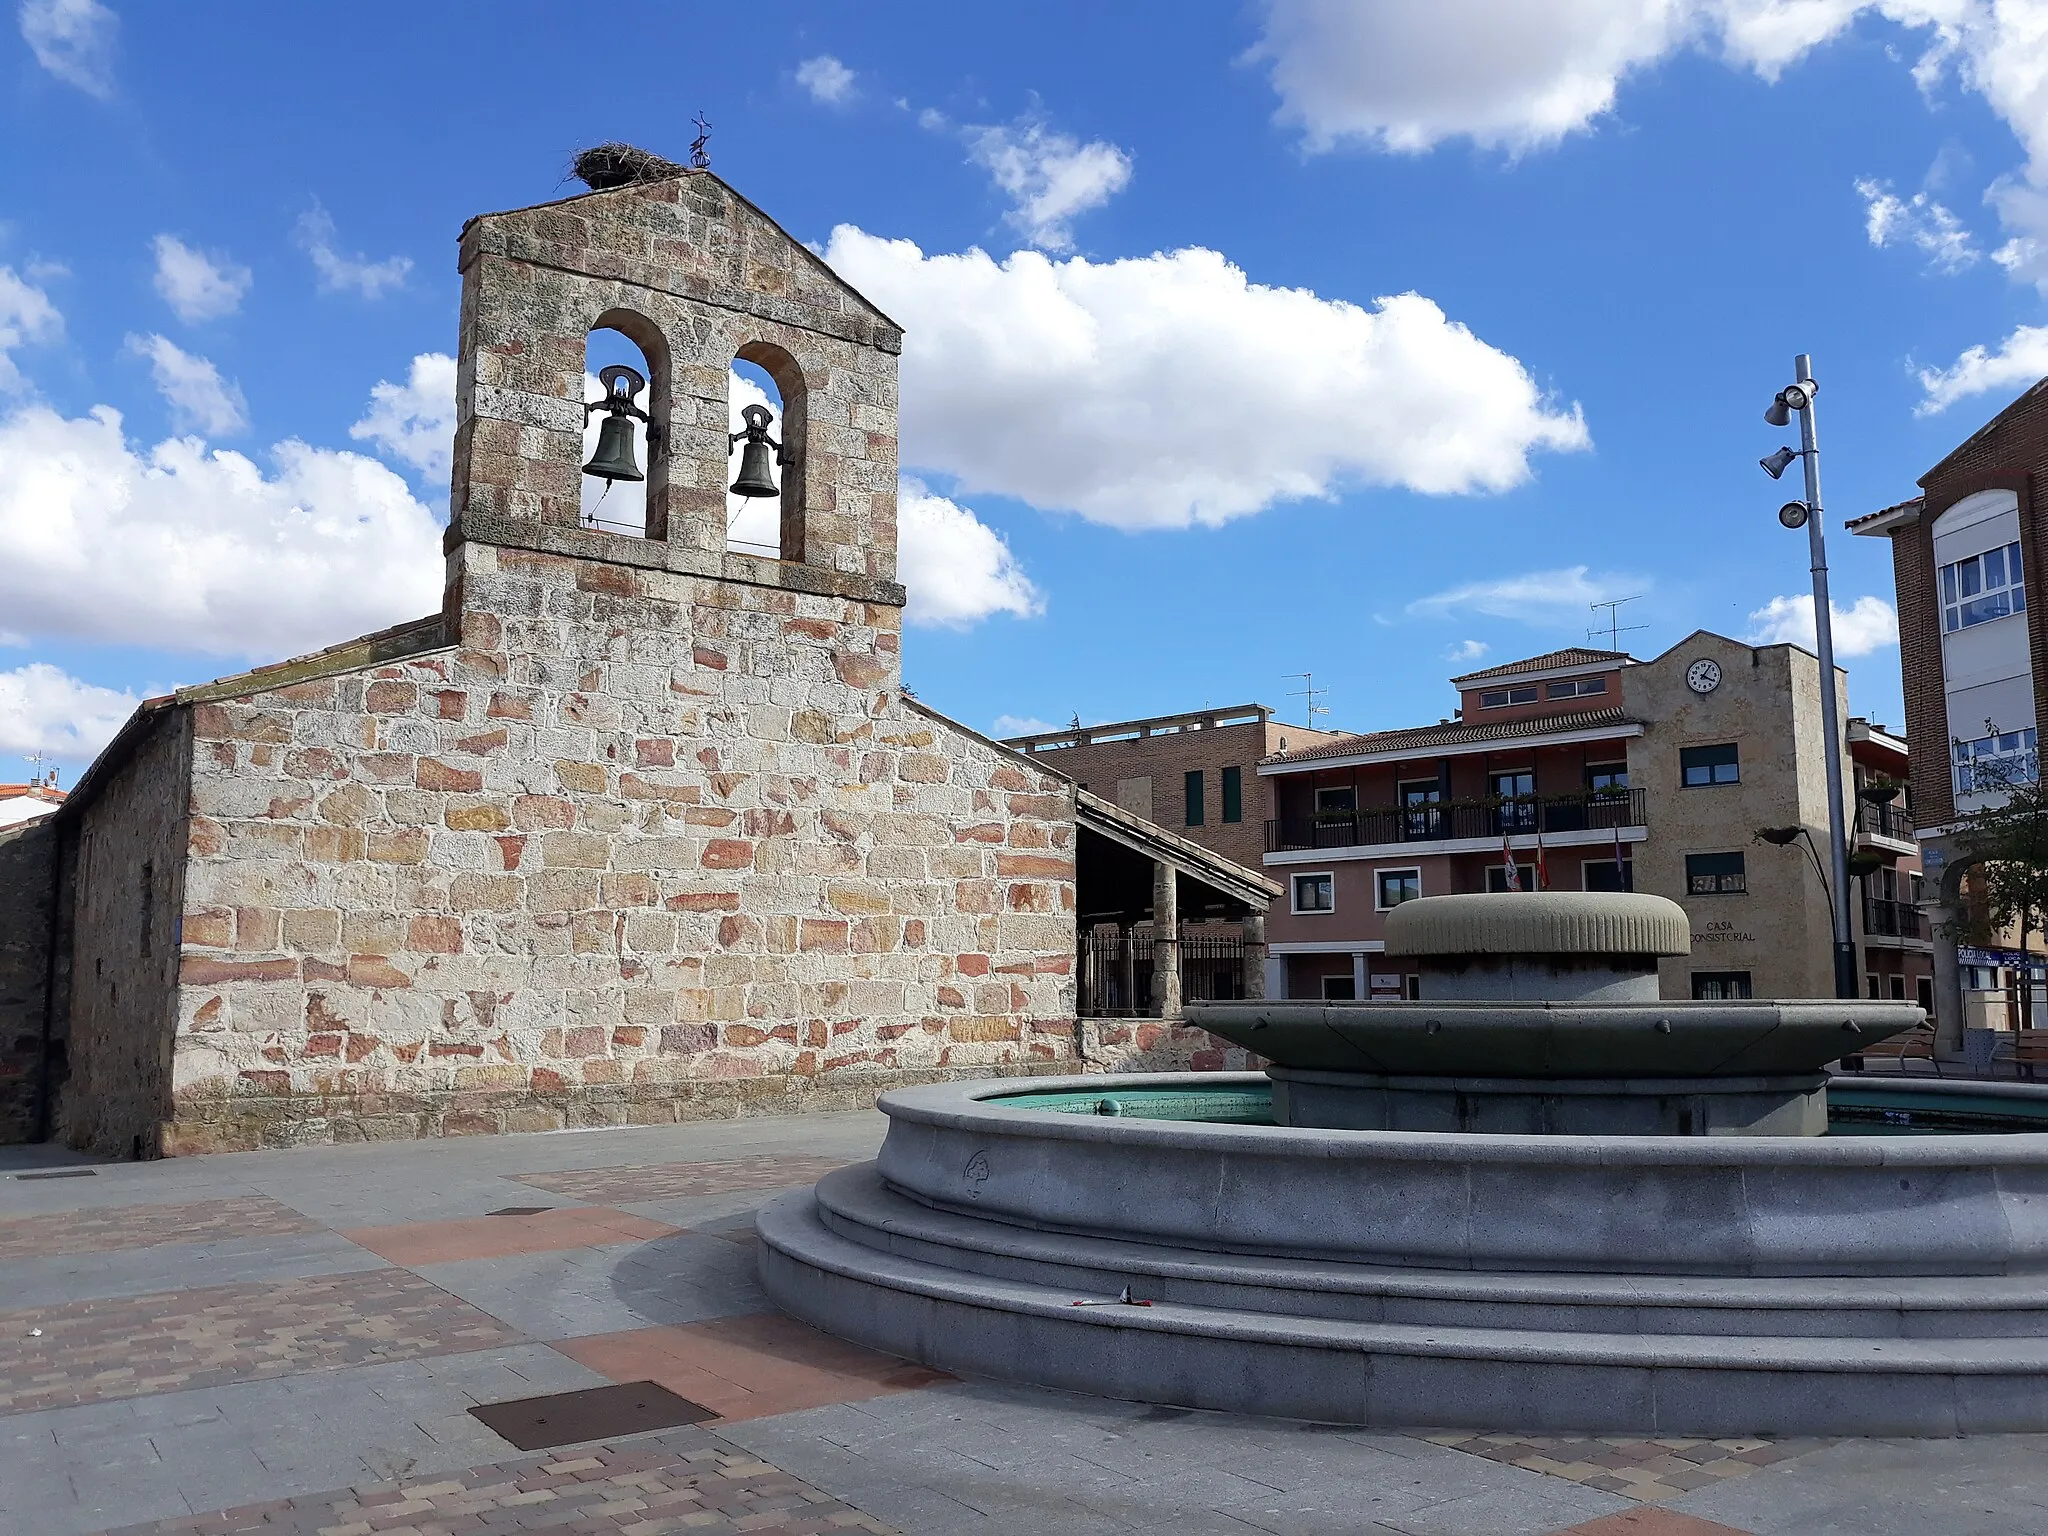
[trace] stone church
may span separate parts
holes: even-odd
[[[896,582],[896,381],[902,330],[710,172],[691,171],[471,220],[462,232],[458,410],[442,611],[316,654],[148,701],[85,775],[63,810],[0,848],[0,1140],[52,1135],[97,1152],[141,1156],[331,1140],[488,1132],[858,1106],[889,1086],[936,1077],[1083,1070],[1112,1037],[1159,1065],[1226,1065],[1213,1040],[1164,1020],[1139,1037],[1077,1022],[1074,976],[1080,915],[1172,920],[1190,902],[1254,919],[1277,888],[920,705],[901,688],[902,587]],[[645,538],[588,527],[579,515],[586,345],[592,330],[622,331],[649,360]],[[765,368],[782,393],[781,559],[727,550],[728,380],[736,357]]]

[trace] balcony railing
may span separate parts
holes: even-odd
[[[1924,919],[1917,907],[1910,903],[1880,898],[1866,898],[1864,905],[1866,935],[1916,939],[1927,937]]]
[[[1904,806],[1897,802],[1878,804],[1863,802],[1858,805],[1855,824],[1858,831],[1909,842],[1915,839],[1915,827],[1910,815]]]
[[[1640,789],[1588,791],[1569,795],[1386,806],[1350,811],[1327,811],[1266,821],[1266,848],[1269,853],[1405,843],[1418,843],[1608,829],[1644,825],[1644,791]]]

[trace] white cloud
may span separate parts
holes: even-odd
[[[50,664],[40,662],[0,674],[0,758],[39,756],[81,763],[96,756],[141,702],[136,695],[85,683]]]
[[[1467,639],[1459,642],[1445,651],[1443,657],[1445,662],[1459,665],[1477,662],[1485,656],[1491,648],[1487,642],[1471,639]]]
[[[386,289],[401,286],[412,266],[411,258],[400,255],[372,263],[361,255],[344,255],[334,247],[335,227],[332,217],[318,204],[299,218],[293,236],[311,258],[322,291],[354,290],[367,299],[378,299]]]
[[[1891,605],[1878,597],[1869,595],[1857,598],[1848,608],[1829,602],[1834,651],[1838,659],[1858,657],[1897,644],[1897,616]],[[1778,596],[1748,615],[1750,644],[1791,643],[1813,651],[1817,644],[1812,597]]]
[[[119,19],[96,0],[22,0],[18,13],[20,32],[42,67],[57,78],[97,98],[106,99],[112,94],[112,50]]]
[[[1029,114],[1010,125],[972,126],[963,130],[971,161],[984,169],[1015,205],[1005,219],[1033,245],[1060,252],[1072,248],[1070,223],[1076,216],[1101,206],[1129,183],[1132,170],[1129,154],[1104,140],[1084,144],[1069,135],[1050,130],[1040,118]]]
[[[369,458],[288,441],[271,450],[271,473],[241,453],[211,450],[198,438],[174,438],[145,449],[126,440],[118,413],[105,405],[75,419],[33,404],[0,419],[0,611],[17,633],[271,660],[432,612],[441,602],[440,526],[397,475]]]
[[[795,79],[820,103],[835,105],[849,101],[854,93],[855,73],[832,55],[819,55],[801,62],[795,72]]]
[[[381,380],[372,387],[366,414],[350,428],[350,438],[370,443],[387,456],[409,465],[433,480],[445,482],[450,475],[455,421],[456,362],[447,354],[431,353],[415,355],[404,383]]]
[[[928,257],[915,245],[838,227],[825,254],[838,271],[908,328],[900,376],[904,463],[954,476],[965,494],[996,493],[1127,529],[1221,523],[1288,499],[1329,496],[1348,485],[1393,484],[1428,493],[1499,491],[1528,479],[1531,452],[1585,448],[1590,440],[1577,408],[1557,409],[1516,359],[1483,342],[1416,293],[1379,299],[1371,310],[1306,291],[1257,285],[1216,252],[1196,248],[1100,264],[1022,251],[999,263],[980,250]]]
[[[983,523],[970,510],[932,492],[919,481],[907,477],[898,482],[899,531],[898,577],[907,589],[906,623],[959,630],[1001,611],[1025,619],[1043,612],[1043,601],[1000,534]]]
[[[1530,572],[1466,584],[1413,600],[1404,611],[1412,617],[1445,618],[1455,615],[1478,614],[1539,624],[1566,624],[1582,628],[1590,606],[1647,585],[1642,577],[1591,573],[1586,565]]]
[[[2036,0],[1544,0],[1373,0],[1267,0],[1264,33],[1250,56],[1268,66],[1283,121],[1299,127],[1310,150],[1325,151],[1347,141],[1399,152],[1419,152],[1456,137],[1516,152],[1541,147],[1587,127],[1612,108],[1620,81],[1688,46],[1711,50],[1769,80],[1867,15],[1930,33],[1929,46],[1912,67],[1916,81],[1930,91],[1951,68],[2015,130],[2034,163],[2048,165],[2048,74],[2039,67],[2047,28]]]
[[[1915,412],[1923,416],[1938,413],[1962,398],[1980,393],[2029,386],[2048,374],[2048,326],[2019,326],[1993,353],[1981,344],[1965,350],[1951,368],[1922,370],[1918,376],[1925,395]]]
[[[1866,208],[1865,228],[1870,244],[1879,248],[1906,241],[1926,254],[1933,269],[1951,274],[1967,269],[1980,258],[1969,232],[1949,209],[1922,191],[1905,200],[1897,196],[1886,182],[1860,178],[1854,185]]]
[[[23,345],[53,341],[63,333],[63,319],[43,290],[16,274],[12,267],[0,266],[0,392],[14,392],[23,388],[25,381],[9,355],[12,350]]]
[[[160,234],[152,241],[156,259],[155,288],[182,321],[193,324],[233,314],[253,281],[250,269],[218,254],[212,256],[187,246],[170,234]]]
[[[171,408],[175,428],[218,436],[234,435],[247,429],[246,402],[238,386],[223,380],[214,364],[204,358],[185,352],[159,333],[146,337],[130,334],[125,342],[129,351],[150,361],[154,385]]]
[[[1021,717],[1003,713],[992,721],[990,734],[999,740],[1022,736],[1044,734],[1063,729],[1061,726],[1032,717]]]

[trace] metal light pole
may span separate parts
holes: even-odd
[[[1843,740],[1837,710],[1828,573],[1824,541],[1814,401],[1816,390],[1807,353],[1795,358],[1795,385],[1780,393],[1766,417],[1774,425],[1787,425],[1787,412],[1796,412],[1800,423],[1805,487],[1804,520],[1808,531],[1820,677],[1833,894],[1831,908],[1836,995],[1844,999],[1858,996],[1855,954],[1851,933],[1848,877],[1847,830],[1841,764]],[[1774,479],[1783,471],[1787,455],[1783,451],[1762,462]],[[1785,514],[1798,510],[1790,506],[1779,513],[1781,522],[1797,527]]]

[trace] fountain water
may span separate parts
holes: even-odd
[[[1392,913],[1386,942],[1422,970],[1423,999],[1401,1004],[1241,1003],[1190,1009],[1191,1018],[1271,1059],[1269,1074],[1198,1074],[935,1085],[886,1095],[890,1127],[880,1156],[767,1208],[759,1219],[763,1283],[784,1308],[831,1331],[938,1366],[1131,1399],[1341,1422],[1723,1434],[1920,1433],[2048,1429],[2048,1134],[1826,1137],[1826,1062],[1919,1022],[1913,1005],[1857,1002],[1675,1003],[1655,999],[1655,960],[1687,944],[1682,911],[1654,896],[1517,895],[1427,898]]]

